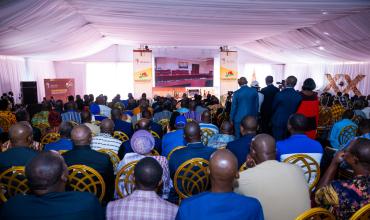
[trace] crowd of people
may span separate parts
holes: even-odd
[[[179,101],[171,97],[156,96],[150,101],[144,93],[137,101],[130,92],[124,101],[118,94],[110,103],[105,95],[69,96],[65,103],[52,97],[44,99],[40,104],[27,106],[15,105],[10,95],[4,94],[0,101],[0,117],[8,124],[0,123],[1,148],[0,159],[0,173],[14,166],[25,166],[25,173],[31,192],[27,195],[16,195],[0,206],[0,219],[159,219],[243,219],[292,220],[311,207],[320,206],[328,209],[339,219],[348,219],[359,209],[370,202],[370,109],[369,105],[370,97],[356,96],[351,97],[347,94],[317,93],[315,81],[310,78],[304,81],[301,91],[296,91],[297,77],[289,76],[279,88],[274,85],[273,77],[269,76],[265,79],[267,87],[260,89],[256,80],[249,85],[243,76],[238,81],[240,88],[232,94],[221,104],[218,98],[208,94],[205,98],[198,94],[191,98],[184,94]],[[177,170],[184,162],[194,158],[202,158],[209,161],[209,171],[210,185],[208,191],[194,195],[179,202],[179,196],[174,189],[174,177]],[[69,191],[67,166],[78,164],[86,165],[96,170],[103,178],[106,185],[106,193],[101,203],[92,193]],[[301,167],[283,161],[295,154],[304,154],[313,158],[320,166],[322,175],[317,185],[311,191],[307,177]],[[131,194],[125,192],[121,199],[115,189],[115,175],[126,165],[133,161],[138,161],[134,169],[135,188]],[[59,133],[60,137],[57,141],[41,145],[42,137],[50,133]],[[110,156],[97,150],[106,149],[114,151],[120,159],[117,167],[113,166]],[[345,179],[337,177],[341,169],[352,172],[352,177]],[[115,131],[123,132],[129,140],[123,141],[113,136]],[[342,141],[343,130],[354,130]],[[243,171],[239,171],[242,166],[248,167]],[[121,182],[120,188],[126,188]]]

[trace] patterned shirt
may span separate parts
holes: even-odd
[[[213,135],[208,141],[207,147],[208,145],[208,147],[217,148],[217,149],[221,147],[228,145],[226,144],[228,143],[235,140],[235,137],[233,135],[223,134],[215,134],[217,135]]]
[[[8,111],[0,111],[0,116],[4,117],[4,118],[8,119],[8,120],[10,123],[9,129],[10,127],[10,126],[16,123],[16,118],[14,114],[12,112]],[[8,128],[3,128],[3,132],[8,132]]]
[[[172,114],[172,112],[165,110],[164,111],[158,112],[154,114],[153,120],[154,122],[158,122],[163,119],[167,119],[169,120]]]
[[[62,120],[63,121],[73,121],[79,124],[81,123],[81,118],[80,113],[79,113],[75,111],[69,111],[61,114]]]
[[[135,190],[132,194],[123,199],[113,201],[108,204],[106,214],[107,220],[118,220],[122,219],[139,220],[171,220],[175,219],[178,208],[177,206],[162,199],[153,191],[149,191]]]
[[[49,125],[48,119],[49,113],[49,111],[42,111],[40,112],[35,114],[32,119],[32,125],[34,125],[41,124],[41,123]]]
[[[370,175],[365,176],[356,176],[351,180],[335,180],[328,186],[321,188],[316,192],[315,199],[316,203],[326,208],[333,208],[333,213],[336,217],[337,220],[349,219],[356,211],[370,202]]]
[[[332,122],[336,122],[336,121],[340,120],[345,110],[342,106],[338,104],[334,104],[331,108],[332,120]]]
[[[117,153],[122,143],[123,142],[119,140],[112,137],[112,135],[105,133],[99,133],[98,135],[92,138],[91,147],[94,150],[107,149],[112,150]]]

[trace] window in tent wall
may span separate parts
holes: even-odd
[[[109,63],[102,62],[98,63],[87,63],[86,68],[86,88],[87,94],[94,94],[95,97],[101,94],[108,95],[108,101],[111,101],[117,94],[121,94],[121,99],[126,99],[129,92],[133,92],[133,66],[132,62],[116,63]]]
[[[238,77],[242,77],[242,76],[246,77],[248,81],[248,85],[250,85],[253,80],[257,80],[259,82],[259,86],[262,88],[266,86],[265,81],[265,77],[269,75],[273,75],[272,66],[269,64],[245,64],[244,67],[244,71],[240,72],[240,76]]]

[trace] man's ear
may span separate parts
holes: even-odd
[[[240,175],[239,176],[239,172],[236,172],[235,179],[239,179]]]

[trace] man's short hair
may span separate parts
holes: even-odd
[[[70,138],[71,136],[71,134],[73,127],[72,123],[71,123],[67,121],[68,122],[62,122],[60,126],[59,132],[62,137],[66,137]]]
[[[343,113],[342,118],[345,119],[352,119],[354,116],[354,112],[351,110],[347,110]]]
[[[29,119],[29,115],[27,111],[23,109],[19,109],[21,110],[16,111],[15,115],[16,119],[18,122],[21,121],[28,121]]]
[[[154,190],[158,185],[162,178],[163,170],[163,169],[156,159],[150,157],[146,157],[142,159],[135,165],[134,172],[135,181],[139,184],[146,188],[152,189]]]
[[[291,126],[294,131],[299,131],[303,132],[307,130],[307,119],[304,115],[300,114],[293,114],[289,117],[288,122],[290,126]]]
[[[355,142],[353,146],[349,148],[350,152],[353,156],[357,157],[360,163],[363,164],[370,166],[370,140],[365,138],[359,138],[355,140]]]
[[[291,87],[295,87],[295,86],[297,82],[297,78],[294,76],[289,76],[286,80],[286,86]]]

